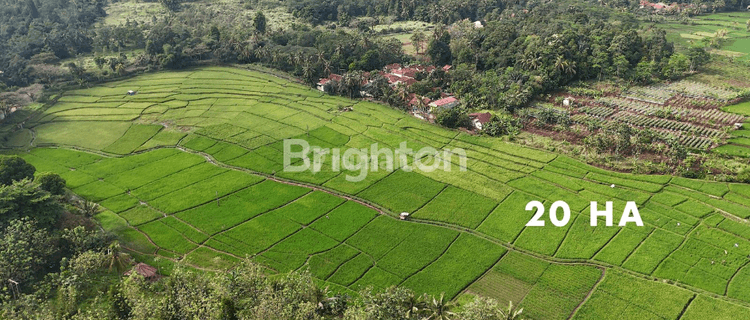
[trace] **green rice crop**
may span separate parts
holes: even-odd
[[[157,211],[147,206],[142,205],[138,205],[133,208],[119,214],[128,221],[130,225],[135,226],[149,222],[163,217],[163,215]]]
[[[314,191],[297,200],[286,205],[276,210],[276,213],[304,225],[308,225],[345,201],[345,200],[327,193],[319,191]]]
[[[352,284],[364,275],[373,265],[372,259],[365,254],[358,254],[357,256],[342,264],[327,280],[344,286],[348,286]]]
[[[467,227],[472,229],[477,228],[495,206],[494,202],[490,199],[467,191],[450,186],[448,186],[430,202],[413,214],[414,217],[423,219],[434,220]]]
[[[326,279],[338,269],[340,265],[355,257],[360,252],[347,245],[340,245],[326,252],[312,256],[308,262],[309,269],[314,276],[321,279]]]
[[[412,172],[405,172],[400,170],[395,172],[369,188],[359,194],[363,198],[376,202],[395,212],[413,212],[426,203],[441,191],[444,187],[444,185],[433,180]]]
[[[378,215],[373,209],[352,201],[348,201],[320,218],[309,227],[339,241],[343,241],[358,231]]]
[[[154,221],[138,227],[140,230],[147,234],[152,241],[161,248],[181,254],[184,254],[197,247],[194,243],[191,242],[176,230],[159,221]]]
[[[647,274],[650,274],[658,265],[666,257],[681,244],[683,238],[673,234],[657,229],[641,244],[625,262],[622,266],[628,269]]]
[[[122,155],[131,153],[153,137],[163,128],[161,125],[146,125],[134,124],[129,128],[125,134],[112,144],[101,150],[103,151]]]
[[[297,231],[301,228],[299,224],[274,214],[267,214],[259,216],[228,230],[223,233],[225,236],[242,243],[251,249],[250,254],[254,254],[268,248]],[[268,225],[273,225],[273,228],[268,228]]]
[[[436,295],[444,293],[447,298],[453,298],[469,283],[476,279],[499,260],[506,250],[488,241],[464,233],[455,241],[441,257],[418,273],[404,281],[403,285],[416,291]],[[467,260],[473,263],[466,264]]]
[[[234,171],[228,171],[214,176],[200,182],[172,192],[152,200],[151,204],[155,207],[167,213],[173,213],[201,205],[238,190],[259,182],[264,178]]]
[[[363,290],[369,288],[376,290],[382,290],[392,286],[398,285],[402,279],[395,275],[381,269],[377,267],[373,267],[368,270],[363,276],[350,286],[354,290]]]
[[[206,232],[212,234],[228,229],[253,218],[262,213],[278,208],[307,193],[309,189],[266,180],[229,196],[176,214],[177,217]],[[280,216],[274,210],[273,216]]]
[[[149,183],[131,191],[131,194],[145,201],[149,201],[173,191],[199,182],[222,173],[229,171],[208,163],[202,163],[153,181]]]

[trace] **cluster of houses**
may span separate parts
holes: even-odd
[[[435,121],[435,114],[439,111],[448,110],[460,104],[459,100],[448,94],[442,93],[439,99],[433,100],[427,97],[418,95],[412,93],[408,95],[406,103],[409,109],[410,114],[418,118],[429,121]],[[389,85],[395,88],[399,86],[408,87],[418,82],[418,74],[427,75],[438,68],[434,66],[425,66],[421,65],[403,66],[400,64],[385,65],[384,70],[377,72],[388,81]],[[477,113],[469,115],[473,122],[475,128],[481,130],[483,124],[489,122],[492,114],[486,113]],[[332,81],[341,81],[343,76],[336,74],[330,74],[328,78],[321,78],[317,84],[317,89],[321,91],[325,91],[325,85]],[[362,85],[365,86],[371,81],[368,73],[363,81]],[[446,65],[440,69],[448,73],[452,66]],[[370,96],[365,91],[361,92],[363,96]]]
[[[697,8],[694,4],[681,4],[674,2],[669,4],[662,2],[653,3],[646,0],[641,0],[640,4],[640,8],[643,9],[649,8],[658,13],[678,13],[684,10]],[[705,10],[707,7],[705,4],[700,7]]]
[[[459,100],[448,94],[442,93],[439,99],[433,100],[427,97],[421,96],[413,93],[409,94],[406,102],[411,114],[418,118],[429,121],[435,121],[435,112],[451,109],[459,104]],[[431,66],[424,66],[420,65],[408,66],[403,66],[399,64],[386,65],[383,70],[378,72],[382,76],[387,79],[389,84],[393,87],[401,86],[408,87],[419,81],[416,79],[418,74],[429,74],[438,68]],[[476,129],[481,130],[483,125],[491,120],[491,113],[474,113],[469,115]],[[325,85],[331,81],[341,81],[343,76],[335,74],[330,74],[328,78],[322,78],[317,84],[317,89],[321,91],[325,91]],[[441,68],[447,73],[451,68],[449,64]],[[367,84],[370,80],[364,80],[363,86]],[[366,92],[362,92],[363,95],[367,96]]]
[[[407,98],[407,105],[411,108],[411,113],[417,117],[424,119],[434,119],[433,113],[439,110],[445,110],[450,109],[458,105],[459,101],[454,97],[445,93],[441,93],[441,98],[433,101],[429,98],[412,94]],[[398,86],[408,87],[418,82],[417,77],[418,74],[429,74],[438,68],[431,66],[424,66],[420,65],[408,66],[403,66],[399,64],[386,65],[383,70],[378,72],[382,76],[386,79],[390,85],[394,88]],[[317,89],[321,91],[325,91],[325,85],[331,81],[341,81],[343,76],[336,74],[330,74],[328,78],[322,78],[317,84]],[[452,68],[449,64],[441,68],[447,72]],[[364,80],[363,86],[367,84],[370,80]],[[362,92],[363,95],[367,96],[366,92]],[[366,78],[370,78],[368,73]]]

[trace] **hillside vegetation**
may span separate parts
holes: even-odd
[[[747,185],[698,181],[676,177],[622,174],[595,168],[563,156],[437,127],[378,104],[329,96],[265,74],[230,68],[211,67],[150,74],[87,89],[67,91],[57,102],[35,116],[17,136],[29,137],[30,152],[17,152],[40,172],[58,172],[74,192],[108,209],[97,216],[105,228],[114,232],[135,256],[168,267],[174,261],[206,269],[222,269],[236,265],[246,255],[275,274],[304,269],[337,292],[400,285],[420,293],[441,294],[451,299],[465,292],[520,303],[532,319],[601,319],[612,316],[612,301],[630,318],[699,319],[707,309],[731,310],[726,319],[748,312],[750,295],[745,285],[750,279],[747,264],[750,253],[750,189]],[[463,148],[468,154],[468,171],[406,171],[401,168],[371,172],[363,182],[353,183],[344,178],[359,172],[334,172],[328,162],[317,174],[284,172],[282,139],[301,138],[318,147],[367,148],[374,143],[395,149],[404,140],[410,147]],[[589,201],[614,201],[615,224],[626,201],[636,201],[646,226],[617,227],[589,227]],[[529,200],[567,201],[574,216],[565,227],[524,227],[531,215],[523,209]],[[395,218],[401,212],[411,212],[413,219],[405,223]]]

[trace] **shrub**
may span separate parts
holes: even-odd
[[[43,173],[35,179],[38,184],[39,182],[40,188],[54,195],[60,195],[64,194],[65,190],[64,189],[66,185],[66,181],[56,173]]]
[[[6,157],[0,157],[0,185],[9,185],[16,181],[24,180],[25,178],[32,179],[36,170],[35,167],[27,163],[24,159],[17,156],[10,156]]]
[[[437,112],[436,117],[436,122],[441,125],[449,128],[468,127],[470,124],[470,120],[466,111],[463,107],[455,107],[450,109]]]
[[[520,121],[510,116],[493,116],[490,122],[484,125],[482,132],[486,134],[494,137],[507,135],[514,136],[518,134],[522,128],[522,125]]]

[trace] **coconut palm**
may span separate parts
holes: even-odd
[[[409,319],[418,315],[426,310],[427,310],[427,294],[417,296],[410,292],[408,296],[405,300],[404,303],[407,310],[406,314],[406,318]]]
[[[111,272],[113,268],[119,273],[121,273],[130,265],[130,259],[129,255],[123,252],[121,247],[119,243],[115,241],[108,247],[106,256],[105,265]]]
[[[514,306],[512,301],[510,301],[507,309],[503,310],[504,320],[522,320],[524,319],[520,317],[523,311],[523,308],[518,309]]]
[[[94,202],[90,201],[83,200],[79,202],[79,209],[85,217],[92,217],[100,212],[100,208],[98,204]]]
[[[431,303],[427,304],[426,314],[428,315],[426,319],[431,320],[446,320],[454,318],[455,314],[452,310],[455,308],[455,304],[449,301],[445,301],[444,297],[444,293],[441,293],[440,297],[438,298],[433,297]]]

